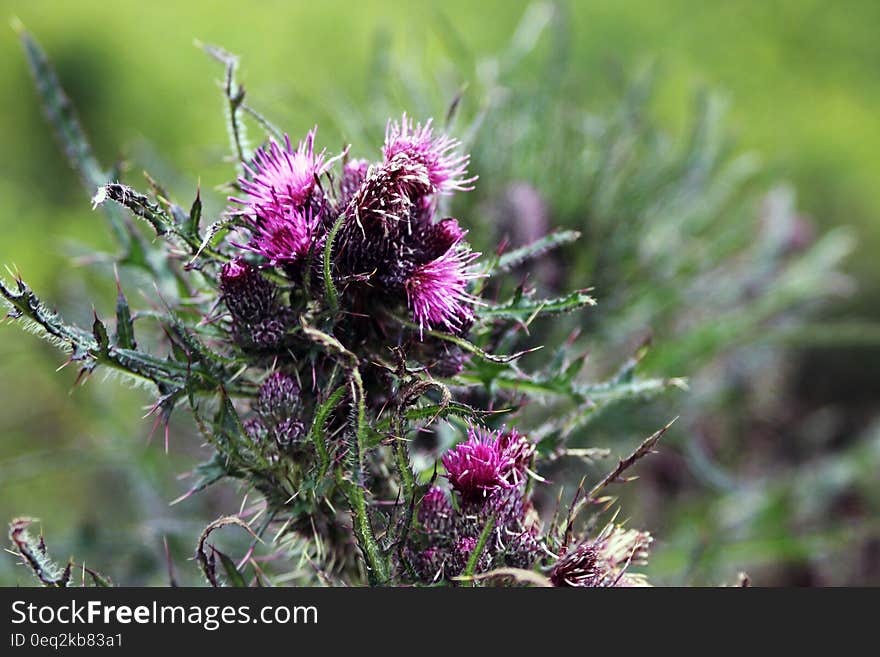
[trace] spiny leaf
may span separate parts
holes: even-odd
[[[200,196],[200,189],[198,189],[196,197],[192,205],[188,216],[188,220],[183,229],[191,236],[196,239],[198,239],[203,206]]]
[[[70,580],[72,563],[68,563],[63,569],[53,562],[49,557],[42,536],[38,541],[33,539],[26,529],[37,520],[33,518],[21,517],[13,520],[10,524],[9,537],[15,549],[42,584],[48,587],[68,587]]]
[[[137,347],[134,335],[134,328],[129,305],[117,278],[116,324],[115,345],[122,348],[129,349],[134,349]]]
[[[17,30],[47,118],[63,148],[71,165],[79,173],[84,187],[90,195],[94,189],[107,182],[110,177],[108,172],[102,168],[94,155],[92,148],[77,117],[72,103],[65,93],[55,72],[45,53],[37,42],[29,33],[19,26]],[[129,249],[132,238],[125,221],[124,214],[113,208],[107,208],[106,213],[116,238],[123,247]]]
[[[527,322],[540,315],[546,315],[570,312],[586,306],[595,306],[597,301],[583,290],[573,292],[563,297],[551,299],[531,299],[524,295],[516,295],[507,303],[502,305],[488,306],[478,309],[480,317],[513,319]]]
[[[106,327],[95,312],[94,314],[93,327],[93,334],[97,344],[97,348],[102,356],[109,357],[109,351],[110,343]]]
[[[527,245],[501,255],[489,273],[494,274],[506,272],[531,260],[539,257],[552,250],[573,242],[580,238],[580,232],[572,230],[565,230],[549,234]]]

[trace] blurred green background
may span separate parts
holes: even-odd
[[[854,228],[858,244],[846,268],[857,284],[856,292],[822,309],[821,321],[853,321],[868,327],[845,340],[808,345],[786,354],[787,378],[778,384],[793,408],[832,412],[835,424],[812,443],[797,443],[794,430],[761,459],[730,459],[736,474],[758,485],[671,497],[665,509],[664,486],[649,487],[626,511],[659,536],[652,574],[660,584],[720,583],[747,569],[760,584],[880,584],[877,466],[880,462],[880,432],[872,428],[878,401],[880,356],[870,322],[879,320],[880,274],[875,255],[880,247],[880,119],[880,40],[880,3],[792,1],[704,3],[684,0],[615,2],[594,0],[567,3],[563,92],[566,102],[599,111],[619,103],[621,79],[657,65],[652,113],[673,135],[687,132],[696,90],[719,89],[730,106],[726,126],[740,148],[760,153],[763,181],[790,180],[798,193],[798,207],[823,231],[842,224]],[[450,98],[437,91],[470,81],[449,65],[451,59],[481,78],[518,27],[528,2],[259,2],[1,2],[0,17],[17,16],[47,49],[103,162],[126,161],[136,184],[145,168],[187,200],[200,181],[211,217],[223,210],[223,195],[216,189],[231,176],[217,65],[192,46],[195,38],[242,55],[242,78],[252,103],[293,136],[319,122],[319,141],[333,150],[355,138],[355,156],[375,155],[349,126],[365,116],[365,133],[380,141],[386,111],[414,109],[398,99],[376,103],[377,52],[398,59],[388,76],[407,69],[421,88],[436,91],[421,104],[442,117]],[[0,520],[22,514],[38,516],[58,557],[73,553],[128,584],[166,582],[161,541],[167,537],[175,554],[190,554],[201,526],[239,504],[231,486],[169,508],[167,503],[186,488],[175,477],[199,460],[200,448],[185,422],[172,426],[171,457],[163,455],[161,435],[148,444],[150,421],[140,419],[146,396],[98,376],[73,391],[74,371],[54,371],[64,358],[33,337],[7,326],[0,331]],[[15,33],[0,30],[0,79],[8,100],[0,106],[1,261],[20,270],[32,287],[72,319],[87,320],[91,299],[99,313],[108,314],[114,297],[109,266],[77,266],[76,254],[111,246],[109,237],[47,129]],[[9,558],[0,560],[0,584],[29,583],[29,576]],[[837,495],[821,521],[800,507]],[[478,86],[471,81],[462,103],[464,113],[478,110]],[[520,80],[527,89],[542,72],[525,65]],[[178,560],[181,581],[196,581],[191,564]],[[677,398],[669,398],[666,417],[675,415]],[[479,207],[479,189],[467,207]]]

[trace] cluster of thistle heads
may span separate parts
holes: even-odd
[[[196,557],[210,583],[217,584],[217,549],[206,543],[208,533],[231,523],[264,533],[274,522],[278,551],[311,565],[324,581],[348,583],[535,582],[560,586],[611,586],[643,583],[628,567],[645,561],[650,535],[612,523],[585,534],[573,529],[576,516],[586,506],[608,507],[597,492],[654,445],[648,441],[601,483],[544,522],[535,502],[541,456],[565,457],[565,436],[596,408],[590,390],[576,381],[585,357],[570,357],[568,343],[545,368],[528,373],[516,362],[531,350],[513,351],[535,317],[572,311],[595,303],[583,289],[555,299],[534,299],[535,290],[522,283],[507,301],[488,300],[485,282],[578,237],[573,231],[550,235],[508,254],[500,251],[483,263],[466,240],[467,230],[443,212],[448,196],[474,187],[460,142],[406,116],[389,122],[377,161],[351,159],[347,148],[333,157],[316,147],[316,129],[296,144],[267,124],[268,142],[246,157],[237,122],[244,95],[233,82],[236,59],[214,49],[227,68],[226,92],[240,173],[224,215],[202,235],[200,195],[187,213],[148,175],[152,196],[106,179],[43,53],[26,32],[22,36],[51,121],[88,184],[98,186],[95,207],[111,200],[150,224],[161,241],[150,243],[115,205],[104,206],[123,252],[118,262],[145,270],[164,294],[154,313],[132,313],[120,283],[114,332],[95,314],[91,330],[67,323],[18,277],[15,285],[0,284],[10,315],[69,353],[83,381],[98,365],[156,387],[157,399],[151,410],[167,424],[173,410],[185,404],[215,454],[193,471],[198,479],[182,499],[227,476],[260,493],[261,502],[208,526],[199,541]],[[517,388],[522,381],[544,399],[554,397],[578,404],[562,422],[541,429],[541,445],[510,424],[497,430],[483,426],[495,413],[515,413],[529,398]],[[634,360],[612,378],[593,387],[613,399],[666,388],[667,380],[633,380]],[[158,321],[169,348],[162,357],[146,352],[135,338],[135,322]],[[445,421],[459,437],[414,457],[412,438],[432,433]],[[12,540],[26,563],[42,563],[23,536],[22,529]],[[264,582],[264,568],[248,557],[257,583]]]
[[[258,355],[271,355],[272,371],[261,385],[245,428],[255,443],[302,466],[316,463],[307,439],[304,400],[323,385],[325,373],[313,365],[307,374],[290,357],[289,329],[309,306],[292,300],[302,292],[319,300],[326,296],[325,266],[331,272],[338,311],[332,334],[362,357],[410,344],[428,375],[447,379],[463,369],[466,355],[431,336],[437,330],[453,336],[467,336],[480,304],[472,288],[481,275],[476,254],[465,241],[466,231],[455,218],[438,216],[442,197],[470,189],[477,178],[467,175],[469,156],[461,153],[459,141],[434,132],[431,122],[416,124],[404,115],[400,122],[389,121],[380,162],[348,158],[347,150],[334,158],[316,149],[314,129],[295,148],[288,137],[259,148],[239,179],[230,213],[240,219],[241,236],[231,242],[242,253],[222,266],[219,287],[231,320],[232,335],[241,347]],[[514,428],[493,430],[470,423],[466,440],[444,453],[441,462],[449,488],[431,485],[422,491],[404,548],[397,551],[395,567],[402,578],[428,584],[510,568],[525,572],[539,566],[550,583],[561,586],[633,585],[644,580],[627,572],[628,565],[644,561],[651,538],[648,534],[611,525],[590,540],[572,540],[570,528],[545,530],[530,497],[535,444]],[[389,402],[367,370],[367,385],[375,404]],[[280,275],[287,285],[271,282],[262,273]],[[407,321],[395,324],[387,319],[403,315]],[[310,378],[303,390],[302,376]]]
[[[237,206],[231,212],[242,219],[248,239],[235,244],[258,257],[261,265],[276,268],[294,283],[309,281],[320,287],[325,245],[331,232],[335,235],[330,262],[341,296],[341,306],[352,317],[369,318],[379,307],[393,311],[406,307],[422,338],[425,330],[439,329],[455,333],[466,332],[473,320],[475,299],[468,287],[479,275],[473,261],[479,257],[464,241],[466,232],[453,217],[437,218],[440,198],[459,190],[468,190],[476,178],[467,176],[468,156],[457,153],[459,142],[446,136],[435,136],[430,122],[415,125],[404,115],[400,122],[389,122],[381,162],[347,158],[347,152],[333,158],[315,148],[315,129],[295,148],[287,136],[282,144],[273,140],[258,150],[238,182],[242,193],[229,199]],[[285,322],[291,319],[279,305],[271,285],[261,280],[244,258],[237,258],[223,267],[221,287],[241,338],[257,347],[274,348],[283,339]],[[341,173],[334,179],[334,165],[341,160]]]

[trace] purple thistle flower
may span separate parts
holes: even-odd
[[[408,221],[415,201],[431,191],[430,182],[426,167],[418,162],[402,157],[389,160],[382,165],[369,167],[362,183],[353,196],[347,207],[347,214],[358,226],[362,233],[370,233],[372,228],[380,227],[385,234],[400,221]]]
[[[374,270],[386,270],[393,267],[399,258],[396,252],[404,236],[411,232],[415,203],[413,199],[421,198],[431,191],[425,167],[400,157],[392,161],[376,166],[370,166],[363,182],[353,195],[345,210],[345,222],[341,231],[339,253],[337,264],[342,272],[347,275],[368,273]]]
[[[519,433],[515,428],[512,428],[501,435],[498,440],[500,446],[514,461],[515,467],[512,472],[515,475],[524,473],[531,464],[532,458],[535,452],[536,447],[527,437]],[[519,484],[519,480],[511,483]]]
[[[264,147],[257,150],[252,162],[244,166],[251,177],[240,177],[239,182],[245,198],[230,197],[230,201],[242,206],[240,213],[247,219],[252,233],[250,243],[242,248],[261,254],[273,264],[293,262],[307,253],[317,239],[321,213],[324,205],[323,194],[317,184],[318,177],[326,171],[332,162],[325,162],[324,152],[314,153],[315,127],[295,150],[286,134],[283,146],[272,140]]]
[[[389,120],[386,129],[385,143],[383,151],[386,162],[403,155],[425,166],[428,172],[428,176],[435,193],[448,194],[454,191],[467,191],[473,189],[472,183],[476,181],[476,177],[466,178],[470,155],[455,152],[460,145],[459,140],[451,138],[445,135],[433,136],[432,120],[414,125],[412,119],[408,119],[404,112],[400,123]]]
[[[453,333],[460,333],[474,318],[472,306],[478,302],[477,298],[467,292],[469,282],[481,277],[472,264],[481,254],[459,245],[455,245],[442,255],[418,267],[409,275],[404,285],[409,303],[414,319],[419,325],[420,331],[426,329],[443,328]]]
[[[270,139],[269,144],[257,150],[251,163],[244,166],[252,178],[240,177],[239,184],[248,197],[243,199],[231,198],[230,200],[244,206],[244,214],[254,217],[259,216],[265,209],[280,206],[284,208],[303,208],[311,198],[316,185],[316,180],[326,169],[323,151],[315,155],[314,148],[314,141],[317,128],[313,128],[295,151],[292,147],[289,136],[285,135],[284,147],[280,145],[274,139]]]
[[[321,223],[320,216],[310,208],[300,209],[278,207],[266,208],[264,213],[251,221],[251,239],[247,245],[236,245],[265,257],[272,265],[293,263],[300,259],[315,247],[319,246],[324,237],[320,235]]]
[[[468,429],[468,439],[452,448],[443,456],[442,461],[452,488],[460,494],[463,503],[482,503],[499,492],[514,488],[524,479],[524,475],[517,470],[517,462],[514,454],[507,449],[501,439],[502,432],[473,426]]]

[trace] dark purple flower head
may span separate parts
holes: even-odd
[[[459,334],[473,319],[473,305],[479,301],[467,291],[469,282],[480,277],[472,263],[482,254],[473,252],[463,245],[456,244],[442,255],[416,268],[408,277],[404,285],[409,305],[415,321],[419,324],[420,330],[438,328]]]
[[[263,277],[256,268],[240,258],[236,258],[222,265],[219,281],[220,288],[226,305],[235,319],[259,319],[270,315],[276,298],[276,290],[274,285]]]
[[[518,472],[515,454],[508,451],[501,439],[502,432],[473,426],[468,429],[468,439],[452,448],[443,456],[442,461],[452,488],[460,494],[463,503],[482,503],[497,493],[514,488],[524,479],[523,473]]]
[[[404,114],[400,123],[389,120],[386,129],[385,143],[383,151],[386,162],[402,155],[425,166],[434,192],[441,194],[448,194],[457,191],[471,190],[476,177],[467,178],[467,167],[469,163],[469,155],[456,152],[461,142],[445,135],[434,136],[431,119],[424,124],[416,124]]]
[[[230,201],[242,206],[239,213],[247,219],[252,239],[244,248],[263,255],[273,264],[294,262],[307,253],[317,239],[321,213],[324,203],[323,194],[317,184],[318,177],[325,172],[331,163],[325,161],[324,153],[314,153],[315,128],[294,150],[287,135],[283,146],[271,139],[267,146],[257,150],[253,160],[246,168],[250,176],[239,178],[239,183],[244,194],[243,198],[231,197]]]
[[[444,491],[434,486],[424,496],[419,506],[418,517],[419,523],[425,532],[431,534],[444,532],[448,530],[453,520],[454,510]]]
[[[347,216],[358,225],[363,233],[369,233],[373,227],[379,227],[386,234],[399,223],[408,221],[417,199],[429,193],[431,188],[427,170],[425,166],[419,162],[400,157],[391,159],[380,165],[369,167],[360,186],[347,206]]]
[[[290,318],[290,311],[279,303],[277,289],[273,283],[263,277],[256,268],[240,258],[236,258],[224,264],[220,271],[219,284],[224,302],[230,312],[236,337],[241,344],[248,347],[271,348],[279,344],[285,335]]]
[[[258,411],[265,417],[272,418],[286,418],[299,405],[300,389],[296,381],[288,375],[280,371],[276,371],[269,375],[259,388],[257,402]]]
[[[419,250],[425,254],[425,260],[432,260],[441,256],[463,240],[467,233],[459,224],[456,218],[448,217],[436,223],[426,223],[420,227],[420,231],[414,240]]]

